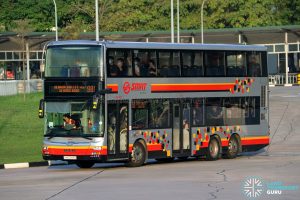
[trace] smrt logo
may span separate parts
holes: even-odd
[[[132,83],[128,82],[124,82],[123,87],[123,91],[126,95],[130,93],[132,91],[145,91],[147,86],[147,83],[143,83],[135,82]]]

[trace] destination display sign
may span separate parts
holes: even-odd
[[[52,87],[51,85],[49,89],[51,93],[95,93],[96,91],[96,86],[94,85],[53,85]]]
[[[85,98],[89,97],[90,98],[94,93],[98,91],[98,81],[91,80],[73,81],[63,81],[59,80],[55,81],[53,80],[49,81],[45,80],[45,86],[44,84],[45,90],[44,88],[45,94],[45,99],[53,99],[60,98],[58,99],[65,98]]]

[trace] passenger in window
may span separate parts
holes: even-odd
[[[124,60],[123,58],[119,58],[118,57],[117,62],[118,72],[119,70],[118,76],[123,76],[121,77],[127,76],[127,70],[125,65]]]
[[[203,118],[202,113],[202,109],[200,107],[196,107],[192,110],[194,111],[192,113],[193,125],[202,125]]]
[[[135,58],[134,59],[134,76],[141,76],[141,63],[139,58],[137,57]]]
[[[167,127],[169,124],[169,104],[168,102],[164,102],[163,104],[164,108],[163,106],[163,110],[162,112],[158,118],[158,126],[161,127]]]
[[[110,119],[109,117],[110,121],[108,126],[108,130],[109,146],[109,150],[114,152],[115,150],[115,143],[116,127],[116,117],[114,115],[110,115]]]
[[[156,76],[156,69],[155,62],[153,60],[149,60],[148,72],[148,76]]]
[[[109,74],[111,77],[115,77],[119,75],[119,70],[117,66],[115,64],[114,66],[114,61],[113,57],[109,57],[108,60],[108,68]]]
[[[254,55],[250,57],[250,61],[248,66],[249,68],[249,75],[252,76],[256,77],[261,75],[260,65],[257,61],[256,56],[254,56]]]
[[[210,110],[209,108],[207,115],[208,113],[208,118],[211,119],[219,119],[223,117],[223,115],[221,107],[220,107],[217,105],[213,105],[209,106]]]
[[[185,149],[189,148],[189,124],[188,120],[183,120],[183,149]]]

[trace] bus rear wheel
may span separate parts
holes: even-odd
[[[210,161],[219,159],[220,155],[221,149],[218,139],[215,137],[214,137],[210,138],[210,139],[206,155],[206,160],[210,160]]]
[[[77,161],[75,164],[80,168],[91,168],[95,163],[91,161]]]
[[[134,144],[132,152],[129,159],[128,166],[131,167],[138,167],[143,165],[146,159],[146,150],[144,146],[141,142],[140,143],[139,141]]]
[[[228,149],[225,155],[224,154],[224,158],[231,159],[236,158],[238,154],[239,150],[239,143],[238,138],[234,135],[232,136],[231,137],[228,144]]]

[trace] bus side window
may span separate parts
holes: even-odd
[[[244,111],[245,120],[245,124],[248,125],[255,124],[259,124],[260,122],[260,98],[258,97],[245,97],[244,101],[245,113]]]
[[[226,54],[226,69],[227,73],[226,73],[228,77],[237,77],[246,76],[246,68],[245,53],[237,52],[230,52]]]
[[[149,111],[148,102],[145,100],[133,100],[131,105],[132,109],[132,128],[133,130],[138,129],[143,129],[148,128],[148,109]]]
[[[247,57],[248,75],[250,77],[261,77],[261,58],[260,53],[253,52],[249,52],[251,53],[248,53]]]
[[[193,127],[202,126],[203,124],[204,117],[203,106],[203,99],[194,99],[192,105],[192,125]]]
[[[203,76],[203,56],[202,52],[198,51],[182,51],[182,63],[183,63],[181,76],[188,77],[196,77]]]
[[[225,62],[224,52],[218,51],[213,51],[209,52],[206,52],[205,55],[205,75],[209,77],[216,77],[225,76],[225,68],[224,70],[225,65],[224,60]]]
[[[206,113],[206,125],[215,126],[220,126],[224,125],[224,116],[223,99],[221,98],[207,98],[206,101],[205,105]]]
[[[108,77],[123,77],[132,76],[132,61],[131,50],[121,49],[113,50],[115,49],[109,49],[107,53],[107,60],[106,58],[107,64],[107,71]]]
[[[170,104],[168,100],[151,100],[150,105],[150,124],[151,128],[165,128],[170,126]]]

